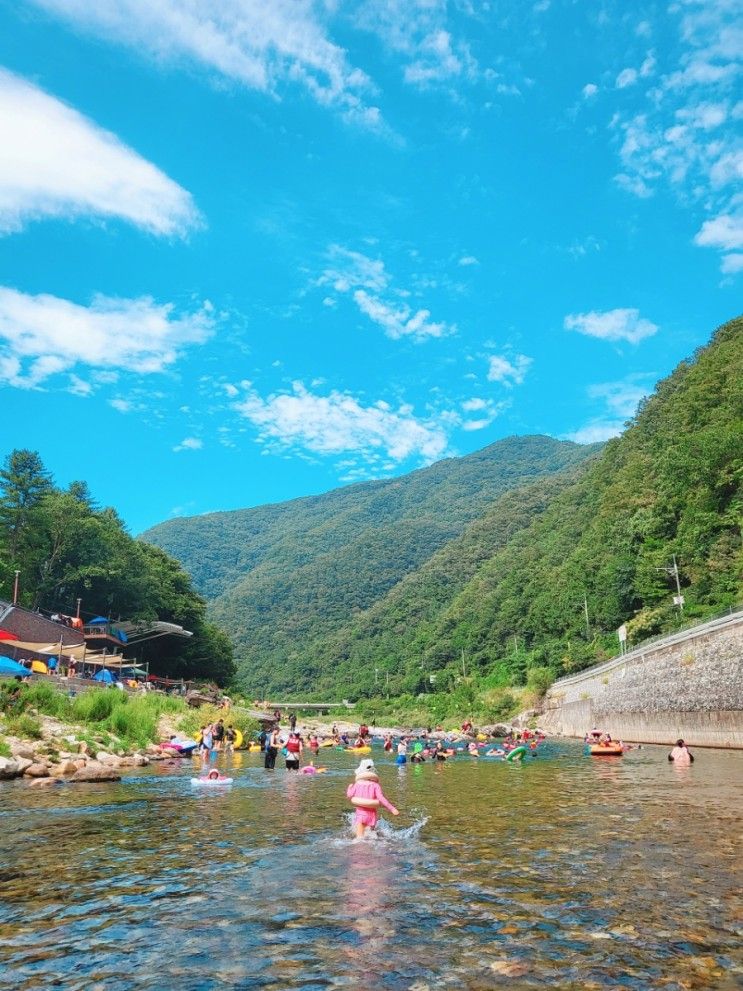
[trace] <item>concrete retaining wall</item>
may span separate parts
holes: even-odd
[[[671,743],[681,736],[691,745],[743,749],[743,611],[660,640],[576,675],[558,680],[548,692],[540,723],[548,732],[581,738],[594,725],[628,742]]]

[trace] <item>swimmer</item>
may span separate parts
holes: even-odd
[[[678,739],[673,749],[668,755],[668,761],[680,766],[688,766],[695,761],[688,748],[682,739]]]
[[[210,780],[219,780],[221,776],[219,771],[217,769],[213,769],[208,773],[207,778]]]
[[[355,812],[355,825],[356,839],[361,841],[368,829],[375,829],[378,821],[378,806],[382,806],[391,812],[393,816],[398,816],[399,812],[385,797],[380,786],[374,763],[370,758],[361,761],[355,772],[355,782],[347,788],[347,797],[356,805]],[[368,803],[365,807],[357,803]]]

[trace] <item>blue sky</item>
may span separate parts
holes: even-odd
[[[61,485],[84,477],[101,504],[115,505],[134,533],[170,517],[279,501],[359,480],[400,474],[446,456],[468,453],[510,434],[541,433],[588,442],[614,436],[652,385],[740,310],[743,263],[742,39],[736,1],[518,0],[218,0],[0,0],[0,376],[6,453],[14,447],[36,448]]]

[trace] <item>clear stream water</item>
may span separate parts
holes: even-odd
[[[395,767],[379,749],[374,752],[385,793],[402,810],[374,842],[352,843],[345,789],[357,760],[350,753],[321,752],[330,772],[315,778],[262,770],[258,754],[221,758],[236,778],[230,790],[196,789],[189,782],[198,761],[156,765],[115,783],[32,790],[20,782],[0,784],[0,990],[27,991],[45,988],[87,991],[257,989],[272,991],[342,988],[479,991],[492,988],[689,989],[743,987],[743,903],[741,898],[743,754],[700,750],[691,769],[668,766],[665,749],[647,747],[615,760],[586,758],[579,744],[547,745],[524,766],[460,757],[443,765]]]

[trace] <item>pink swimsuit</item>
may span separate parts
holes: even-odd
[[[386,799],[378,782],[366,780],[359,780],[350,785],[347,790],[347,798],[377,799],[384,808],[393,813],[397,812],[394,806]],[[378,810],[373,808],[355,808],[355,821],[369,827],[376,826],[378,819]]]

